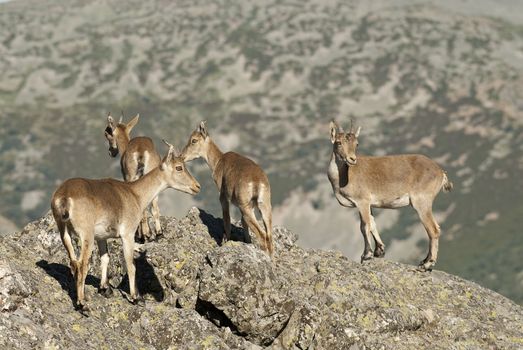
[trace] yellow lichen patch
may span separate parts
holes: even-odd
[[[73,324],[72,326],[72,330],[78,333],[80,333],[82,331],[82,327],[78,324]]]
[[[123,321],[127,321],[128,319],[127,313],[122,311],[121,311],[116,314],[116,318]]]
[[[497,313],[493,310],[494,311],[491,311],[489,315],[489,319],[492,320],[496,318],[497,317]]]
[[[376,285],[381,287],[381,282],[379,278],[378,278],[376,274],[372,273],[370,274],[369,275],[369,280],[375,284]]]
[[[365,329],[372,329],[375,322],[375,315],[373,314],[366,314],[362,316],[360,316],[358,317],[357,322]]]
[[[439,292],[437,296],[440,301],[447,301],[449,296],[449,294],[447,290],[443,290]]]
[[[180,270],[182,269],[185,264],[187,260],[185,259],[182,260],[175,263],[175,269]]]
[[[206,337],[205,339],[200,342],[201,345],[205,347],[209,347],[213,345],[214,343],[215,337],[211,335],[211,336]]]
[[[519,344],[523,344],[523,338],[516,337],[512,337],[511,339],[510,337],[511,342]]]

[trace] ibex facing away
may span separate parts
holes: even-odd
[[[450,191],[453,186],[446,174],[437,163],[423,155],[395,155],[378,157],[362,156],[356,156],[356,149],[358,145],[358,137],[361,127],[355,132],[351,129],[346,133],[334,122],[330,122],[330,132],[333,149],[328,171],[328,176],[335,195],[340,204],[347,207],[357,207],[360,215],[361,227],[365,245],[364,251],[361,257],[362,262],[373,257],[383,257],[385,252],[385,246],[382,242],[372,215],[371,208],[398,208],[410,205],[416,210],[428,234],[430,243],[429,250],[426,258],[418,266],[423,270],[431,270],[437,259],[440,228],[433,216],[432,205],[435,198],[442,188],[446,192]],[[375,242],[374,255],[371,246],[371,234]]]
[[[201,157],[203,157],[211,169],[213,178],[220,193],[220,202],[222,207],[225,233],[223,241],[230,240],[231,226],[229,208],[229,201],[239,208],[242,215],[242,224],[244,229],[248,229],[256,234],[263,250],[273,256],[271,195],[270,186],[267,176],[256,162],[234,152],[222,153],[209,135],[203,121],[190,136],[187,144],[183,150],[181,156],[186,162]],[[259,225],[255,215],[255,207],[260,211],[265,230]]]
[[[122,174],[125,181],[134,181],[149,172],[160,164],[160,157],[156,150],[152,140],[147,137],[140,137],[130,138],[130,133],[134,126],[138,123],[139,115],[137,115],[125,125],[121,119],[117,125],[109,113],[107,120],[108,123],[105,132],[105,136],[109,143],[109,153],[111,157],[116,157],[120,152],[121,156],[120,161]],[[151,203],[156,235],[160,235],[162,232],[160,221],[160,212],[158,204],[158,199],[156,196]],[[146,209],[143,214],[142,220],[139,231],[140,238],[144,240],[150,240],[151,236],[148,220],[148,210]]]
[[[110,292],[107,276],[107,270],[109,259],[107,244],[107,239],[121,237],[123,245],[123,250],[130,287],[130,301],[134,303],[137,299],[137,295],[135,283],[135,266],[133,256],[134,246],[134,234],[141,220],[143,211],[160,192],[167,188],[173,188],[187,193],[194,194],[199,193],[200,185],[187,170],[182,159],[175,154],[174,147],[170,145],[169,150],[159,166],[134,182],[124,182],[113,179],[101,179],[97,180],[81,178],[75,178],[67,180],[57,189],[53,195],[51,203],[52,212],[70,260],[71,271],[76,281],[77,301],[77,307],[82,311],[88,311],[85,302],[84,289],[89,260],[96,239],[101,259],[101,273],[100,292]],[[71,240],[73,232],[78,235],[81,248],[78,260]]]

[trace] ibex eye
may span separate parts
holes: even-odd
[[[197,140],[196,139],[192,139],[191,142],[193,144],[197,143]]]
[[[182,171],[183,169],[183,167],[181,166],[176,166],[176,170],[178,171]]]

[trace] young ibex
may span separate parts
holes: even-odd
[[[169,151],[158,167],[134,182],[124,182],[113,179],[94,179],[75,178],[66,180],[53,194],[51,205],[53,215],[59,229],[62,241],[67,251],[70,261],[71,271],[76,281],[77,301],[77,307],[82,311],[87,311],[84,293],[84,286],[94,242],[96,239],[101,259],[101,272],[100,293],[110,292],[107,276],[107,270],[109,259],[107,244],[107,239],[121,237],[123,245],[123,249],[130,286],[130,295],[129,300],[134,303],[137,299],[137,295],[135,283],[135,267],[133,258],[134,244],[134,234],[141,220],[143,211],[160,192],[167,188],[173,188],[187,193],[194,194],[199,193],[200,185],[186,169],[183,159],[176,154],[173,146],[169,144]],[[80,248],[80,255],[78,260],[71,240],[71,233],[75,233],[79,236]]]
[[[120,152],[121,156],[120,161],[122,174],[125,181],[134,181],[149,172],[160,164],[160,157],[156,150],[152,140],[148,137],[138,137],[130,138],[130,133],[134,126],[138,123],[139,115],[137,115],[125,125],[123,122],[123,115],[118,124],[116,124],[110,114],[106,117],[108,123],[105,132],[105,136],[109,143],[109,153],[111,157],[116,157]],[[148,220],[148,210],[146,209],[143,214],[141,225],[138,231],[141,240],[151,240],[151,235]],[[160,235],[162,232],[160,221],[160,212],[158,204],[158,199],[157,197],[152,200],[152,213],[154,221],[156,235]]]
[[[433,216],[432,209],[432,204],[435,198],[442,188],[446,192],[450,191],[453,186],[446,174],[437,163],[423,155],[399,155],[375,157],[356,155],[356,151],[361,126],[354,133],[351,125],[350,131],[346,134],[334,121],[330,123],[330,133],[333,149],[328,171],[328,176],[337,199],[342,206],[358,208],[361,222],[360,227],[364,238],[365,246],[361,261],[377,257],[384,257],[385,247],[380,237],[371,211],[371,207],[382,208],[398,208],[410,205],[416,210],[428,234],[430,243],[429,250],[426,258],[418,266],[423,270],[431,270],[437,259],[440,228]],[[371,233],[375,242],[375,249],[373,254],[371,246]]]
[[[203,157],[211,169],[213,178],[220,193],[220,201],[222,208],[225,233],[223,241],[230,240],[231,226],[229,207],[230,201],[240,209],[242,216],[242,224],[245,230],[249,229],[256,234],[260,242],[261,248],[273,256],[271,193],[268,178],[261,168],[253,161],[239,154],[232,152],[222,153],[209,135],[203,121],[190,136],[187,144],[183,150],[181,156],[186,161],[190,161],[196,158]],[[265,230],[262,229],[255,216],[255,207],[261,214]]]

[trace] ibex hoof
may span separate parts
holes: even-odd
[[[109,286],[104,288],[100,287],[97,292],[107,298],[111,297],[113,295],[113,291],[111,287]]]
[[[367,260],[371,260],[373,257],[373,256],[372,252],[368,252],[370,253],[366,253],[361,256],[361,263],[362,263]]]
[[[381,258],[383,258],[385,256],[385,252],[384,248],[380,247],[377,247],[374,251],[374,257]]]
[[[133,297],[126,295],[126,298],[131,304],[139,306],[145,306],[145,302],[142,296]]]
[[[91,309],[84,303],[78,303],[76,308],[79,312],[81,314],[86,317],[89,317],[90,315]]]
[[[433,268],[435,264],[435,261],[428,260],[430,261],[423,261],[419,264],[418,269],[420,271],[425,272],[429,271],[428,272],[432,271]]]
[[[164,233],[162,229],[160,229],[156,231],[156,235],[155,236],[154,241],[157,241],[164,236]]]

